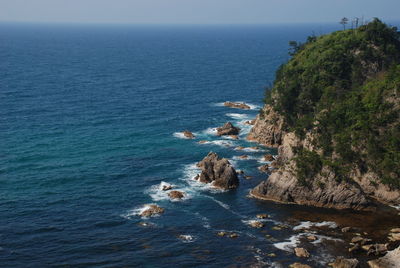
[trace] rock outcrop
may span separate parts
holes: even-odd
[[[388,252],[385,256],[375,260],[368,261],[370,268],[396,268],[400,267],[400,247]]]
[[[172,199],[177,199],[179,200],[184,198],[185,196],[185,194],[183,192],[175,190],[171,191],[168,194],[168,196]]]
[[[335,261],[335,262],[328,264],[333,268],[355,268],[357,267],[359,262],[358,261],[357,259],[346,259],[343,257],[338,257]]]
[[[237,102],[233,102],[227,101],[228,102],[224,102],[224,106],[238,109],[243,109],[247,110],[252,108],[248,105],[244,103]]]
[[[323,166],[320,172],[316,174],[311,182],[305,185],[299,183],[296,173],[296,164],[295,159],[296,155],[295,148],[304,148],[308,150],[318,152],[318,148],[313,145],[313,136],[312,132],[306,134],[305,138],[301,140],[292,132],[288,132],[283,129],[283,121],[276,112],[274,112],[271,106],[266,105],[262,113],[266,114],[262,120],[258,115],[256,122],[249,135],[248,139],[258,142],[271,147],[278,147],[278,156],[274,164],[277,168],[271,174],[267,180],[261,183],[250,192],[251,196],[261,199],[285,203],[295,203],[297,204],[340,209],[373,210],[377,207],[373,200],[378,200],[384,203],[393,203],[400,202],[399,191],[393,190],[383,184],[372,183],[376,180],[371,173],[364,173],[362,176],[360,172],[356,170],[352,172],[353,176],[351,180],[341,181],[336,180],[333,172],[328,167]]]
[[[220,136],[227,135],[231,136],[234,135],[238,135],[240,131],[240,128],[235,127],[231,122],[227,122],[221,127],[217,128],[217,135]]]
[[[201,173],[194,178],[203,183],[212,183],[212,185],[218,188],[225,189],[230,189],[235,188],[239,185],[239,180],[236,172],[234,168],[226,158],[220,158],[215,152],[210,152],[204,159],[196,165],[201,169]]]

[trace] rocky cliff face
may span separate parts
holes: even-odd
[[[314,175],[312,180],[306,185],[299,183],[296,171],[297,168],[295,159],[300,156],[295,152],[301,147],[310,151],[319,152],[318,148],[314,146],[313,138],[316,136],[311,130],[306,134],[304,139],[300,139],[292,132],[285,131],[283,128],[283,119],[275,112],[271,106],[266,105],[263,110],[264,117],[257,116],[255,124],[248,137],[249,140],[258,142],[267,146],[278,148],[278,159],[277,157],[278,168],[274,170],[267,180],[262,182],[250,192],[251,196],[261,199],[279,202],[330,208],[342,209],[371,210],[375,209],[376,205],[375,200],[388,204],[400,204],[400,192],[377,182],[378,180],[377,176],[373,171],[363,172],[356,168],[351,173],[350,179],[345,181],[339,181],[335,179],[334,172],[327,165],[322,165],[320,172]]]

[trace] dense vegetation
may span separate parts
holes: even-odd
[[[318,153],[300,150],[296,159],[298,177],[301,183],[311,180],[317,172],[321,171],[322,165],[330,167],[334,172],[338,180],[347,180],[352,169],[356,167],[363,172],[372,171],[378,174],[382,183],[395,187],[400,187],[400,122],[399,118],[400,84],[400,35],[396,28],[388,26],[376,18],[374,21],[358,28],[335,32],[331,34],[318,37],[309,37],[305,44],[291,43],[293,58],[286,64],[281,66],[277,72],[273,88],[267,92],[266,102],[272,105],[274,109],[284,116],[287,129],[302,137],[308,132],[316,133],[315,145],[322,150]]]

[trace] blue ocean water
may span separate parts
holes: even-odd
[[[299,240],[292,227],[308,216],[294,217],[299,210],[308,215],[308,210],[254,200],[247,197],[247,192],[267,176],[257,171],[262,154],[276,151],[266,147],[258,151],[241,152],[234,149],[238,146],[256,146],[243,140],[248,129],[242,122],[254,118],[262,104],[264,87],[272,82],[276,68],[287,60],[288,40],[304,40],[308,35],[340,29],[340,25],[213,26],[113,26],[0,24],[0,267],[214,267],[251,265],[284,267],[297,260],[287,246]],[[218,192],[195,184],[191,179],[195,173],[194,164],[202,159],[211,150],[231,160],[235,167],[252,176],[251,180],[241,179],[239,189],[227,192]],[[240,141],[215,138],[212,129],[230,120],[244,129]],[[313,257],[306,261],[316,267],[323,267],[332,256],[330,250],[316,245],[310,249]],[[188,197],[180,202],[171,202],[159,188],[161,182],[169,183],[186,192]],[[144,220],[136,212],[150,202],[165,208],[165,214]],[[224,107],[220,104],[226,100],[247,102],[253,105],[249,112]],[[272,217],[265,222],[266,228],[259,230],[247,225],[259,213],[268,213]],[[182,139],[179,132],[187,129],[195,133],[197,140]],[[216,236],[222,230],[239,233],[236,239]],[[282,230],[271,229],[279,223],[289,227]],[[249,160],[238,160],[241,154],[249,154]],[[198,144],[198,140],[207,140],[206,144]],[[333,248],[342,246],[333,242]],[[318,222],[327,218],[319,216]]]

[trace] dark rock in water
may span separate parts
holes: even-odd
[[[185,194],[183,192],[174,190],[174,191],[169,192],[168,195],[171,199],[180,199],[184,198]]]
[[[218,136],[229,135],[238,135],[240,131],[240,128],[235,127],[231,122],[227,122],[221,127],[217,128],[217,134]]]
[[[268,218],[268,214],[258,214],[255,216],[259,219],[264,219]]]
[[[400,247],[388,252],[385,256],[375,260],[368,261],[370,268],[396,268],[400,267]]]
[[[195,138],[194,134],[191,132],[187,130],[186,129],[183,133],[183,134],[186,138],[193,139]]]
[[[142,217],[149,217],[164,213],[164,209],[154,204],[150,204],[147,209],[143,211],[140,215]]]
[[[220,158],[216,153],[210,152],[204,159],[197,164],[198,167],[202,169],[201,174],[197,175],[195,179],[199,180],[200,182],[207,183],[213,183],[213,186],[224,189],[230,189],[235,188],[239,185],[239,180],[237,174],[235,170],[228,160],[224,158]]]
[[[250,106],[244,103],[237,102],[233,102],[227,101],[228,102],[224,102],[224,106],[238,109],[245,109],[247,110],[251,108]]]
[[[167,191],[172,189],[173,188],[172,185],[166,184],[167,185],[163,185],[162,188],[163,191]]]
[[[262,222],[258,221],[252,221],[248,224],[252,227],[255,228],[260,228],[264,227],[264,224]]]
[[[295,248],[294,251],[295,249],[295,253],[297,257],[307,258],[311,256],[310,255],[308,251],[306,249],[302,248]]]
[[[349,248],[348,251],[351,253],[357,251],[361,249],[361,246],[359,244],[355,244]]]
[[[358,261],[357,259],[346,259],[343,257],[338,257],[335,261],[335,262],[329,264],[331,267],[336,268],[355,268],[357,267],[359,262]]]
[[[267,161],[271,162],[275,160],[274,159],[273,155],[269,154],[265,154],[267,155],[264,155],[264,160]]]

